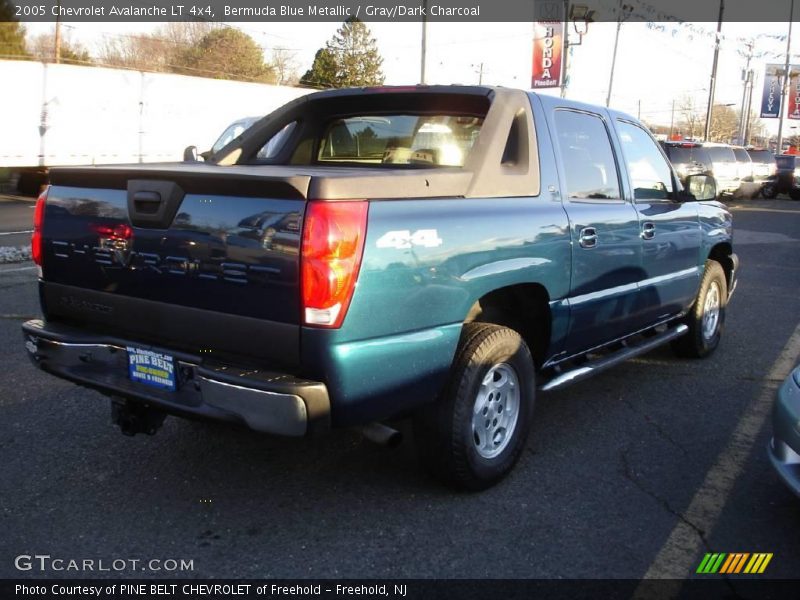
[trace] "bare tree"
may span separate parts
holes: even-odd
[[[208,34],[219,26],[218,24],[202,21],[193,21],[189,22],[170,22],[157,29],[154,35],[166,41],[173,46],[178,47],[182,46],[187,47],[196,45]]]
[[[276,77],[276,83],[280,85],[295,85],[299,82],[300,76],[298,71],[299,65],[296,54],[292,51],[286,48],[280,47],[275,47],[272,51],[270,62]]]
[[[167,42],[147,34],[106,37],[99,47],[99,62],[104,65],[115,67],[126,68],[149,71],[167,71],[172,54],[171,49]]]
[[[679,101],[677,107],[679,118],[678,126],[683,137],[691,139],[701,135],[703,130],[703,116],[697,107],[692,97],[685,95]]]
[[[711,125],[709,131],[709,141],[729,143],[737,136],[739,128],[739,119],[737,113],[734,109],[727,105],[715,104],[712,108],[712,112]]]
[[[185,57],[190,49],[197,46],[203,38],[219,26],[206,22],[171,22],[157,29],[151,34],[126,35],[106,38],[100,49],[100,61],[105,65],[152,71],[175,71],[185,67]]]
[[[764,144],[764,140],[766,128],[761,120],[759,115],[755,110],[751,110],[748,116],[748,120],[746,128],[746,143],[759,146]]]
[[[91,64],[92,60],[86,48],[79,42],[72,40],[69,32],[62,32],[61,42],[59,54],[60,56],[60,62],[68,64]],[[30,53],[35,59],[42,61],[53,61],[55,58],[55,31],[53,27],[49,33],[44,33],[28,37],[26,41],[27,46]]]

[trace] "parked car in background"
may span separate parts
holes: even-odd
[[[731,146],[736,159],[737,175],[739,186],[734,193],[734,197],[745,199],[751,199],[755,197],[760,190],[760,184],[756,184],[754,180],[754,166],[752,160],[744,147],[740,146]]]
[[[702,143],[686,141],[668,141],[661,144],[674,168],[682,184],[685,185],[688,176],[696,174],[712,175],[712,171],[711,158]]]
[[[799,157],[794,155],[775,155],[776,169],[776,174],[774,178],[763,186],[762,193],[766,198],[774,198],[779,194],[787,194],[794,200],[800,200],[800,164]]]
[[[786,379],[779,390],[773,412],[773,436],[768,446],[768,454],[773,466],[780,477],[793,492],[800,497],[800,425],[800,365]]]
[[[761,148],[750,148],[746,150],[751,159],[753,167],[753,175],[754,183],[758,184],[759,188],[758,192],[763,196],[767,197],[763,190],[769,185],[770,191],[775,189],[770,180],[775,178],[777,169],[775,157],[769,150]]]
[[[718,195],[730,195],[736,192],[739,187],[739,167],[732,147],[726,144],[706,143],[704,145],[711,160],[712,174],[716,182]]]
[[[252,116],[236,120],[227,127],[212,146],[210,153],[216,153],[217,152],[240,135],[263,116]]]

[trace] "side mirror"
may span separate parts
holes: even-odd
[[[717,194],[716,185],[715,180],[711,176],[703,174],[696,174],[687,176],[685,188],[693,200],[699,201],[716,199]]]
[[[196,146],[190,145],[185,148],[183,154],[183,160],[186,162],[196,162],[198,159],[197,150]]]
[[[213,153],[211,150],[206,150],[208,151],[201,152],[199,155],[204,161],[207,161]]]

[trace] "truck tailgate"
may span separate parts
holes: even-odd
[[[44,216],[41,296],[47,319],[78,323],[94,331],[125,336],[146,343],[212,357],[235,355],[291,368],[299,362],[300,313],[299,292],[299,252],[305,203],[303,187],[310,178],[263,177],[255,179],[218,178],[177,171],[171,176],[155,167],[121,170],[81,169],[54,171]]]

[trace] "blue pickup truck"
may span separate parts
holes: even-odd
[[[527,441],[536,394],[577,381],[668,341],[682,357],[705,357],[718,346],[737,271],[730,213],[717,201],[712,178],[693,174],[682,186],[658,144],[637,120],[620,112],[520,90],[465,86],[411,86],[328,91],[301,97],[262,119],[203,162],[52,169],[50,186],[37,202],[32,247],[40,272],[42,319],[23,324],[25,347],[36,367],[111,397],[113,421],[127,434],[155,433],[167,414],[234,421],[257,431],[290,436],[312,435],[332,427],[359,427],[371,440],[396,441],[392,419],[413,417],[416,444],[426,466],[456,488],[485,489],[513,468]]]

